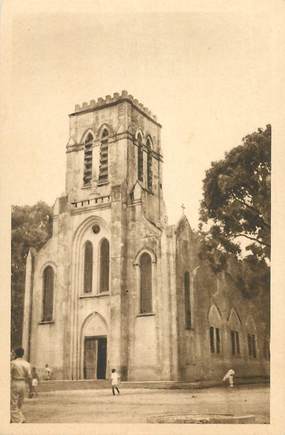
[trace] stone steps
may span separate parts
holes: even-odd
[[[198,389],[214,387],[220,387],[225,385],[220,381],[204,381],[188,382],[166,381],[126,381],[121,383],[122,388],[135,388],[158,389]],[[41,381],[39,387],[39,391],[44,392],[59,390],[73,390],[96,389],[103,389],[110,388],[110,380],[50,380],[48,381]],[[249,378],[236,378],[236,385],[261,384],[269,383],[269,379],[264,377]]]

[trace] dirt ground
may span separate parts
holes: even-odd
[[[38,398],[26,399],[23,408],[27,423],[146,423],[148,417],[156,415],[208,414],[229,414],[238,416],[254,414],[256,418],[255,423],[269,423],[269,387],[265,385],[254,385],[250,386],[239,386],[234,389],[226,388],[213,388],[198,390],[179,390],[130,388],[126,389],[121,388],[121,395],[113,396],[111,390],[105,389],[66,391],[40,392]]]

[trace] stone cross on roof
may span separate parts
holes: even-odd
[[[185,215],[185,210],[186,208],[184,204],[182,202],[181,206],[183,215]]]

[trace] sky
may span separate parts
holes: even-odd
[[[182,213],[182,202],[191,225],[197,229],[199,208],[202,197],[202,181],[212,162],[223,158],[225,152],[240,144],[242,137],[271,122],[272,76],[272,31],[270,19],[263,2],[247,2],[247,8],[223,7],[223,2],[217,2],[218,7],[199,7],[197,2],[188,2],[187,8],[161,6],[146,2],[127,8],[127,2],[116,8],[99,1],[64,2],[58,2],[28,2],[30,7],[24,6],[27,2],[14,2],[18,7],[10,10],[6,20],[7,29],[2,39],[5,49],[5,75],[2,85],[4,96],[1,112],[4,143],[1,160],[5,173],[5,185],[9,186],[8,190],[2,187],[1,195],[12,204],[23,205],[43,200],[52,205],[65,188],[65,149],[69,136],[68,114],[72,112],[75,105],[125,89],[157,115],[162,126],[162,152],[164,157],[163,188],[170,223],[176,223]]]

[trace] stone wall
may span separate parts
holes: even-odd
[[[217,274],[213,273],[205,263],[197,263],[198,257],[198,241],[194,242],[194,237],[189,227],[184,221],[184,227],[180,224],[177,233],[177,274],[176,278],[177,286],[179,357],[179,378],[184,380],[221,379],[223,375],[229,368],[233,368],[238,376],[269,376],[269,361],[265,358],[263,350],[264,341],[268,336],[268,312],[269,308],[265,309],[263,303],[264,295],[261,294],[252,299],[245,298],[232,278],[233,270]],[[192,325],[190,330],[185,328],[185,306],[183,282],[183,274],[185,270],[190,270],[190,280]],[[209,330],[210,326],[220,328],[220,353],[211,352],[210,345],[210,335]],[[240,355],[232,355],[231,344],[231,330],[239,331]],[[249,356],[247,337],[248,333],[256,335],[257,356],[254,358]],[[231,264],[232,269],[235,264]]]

